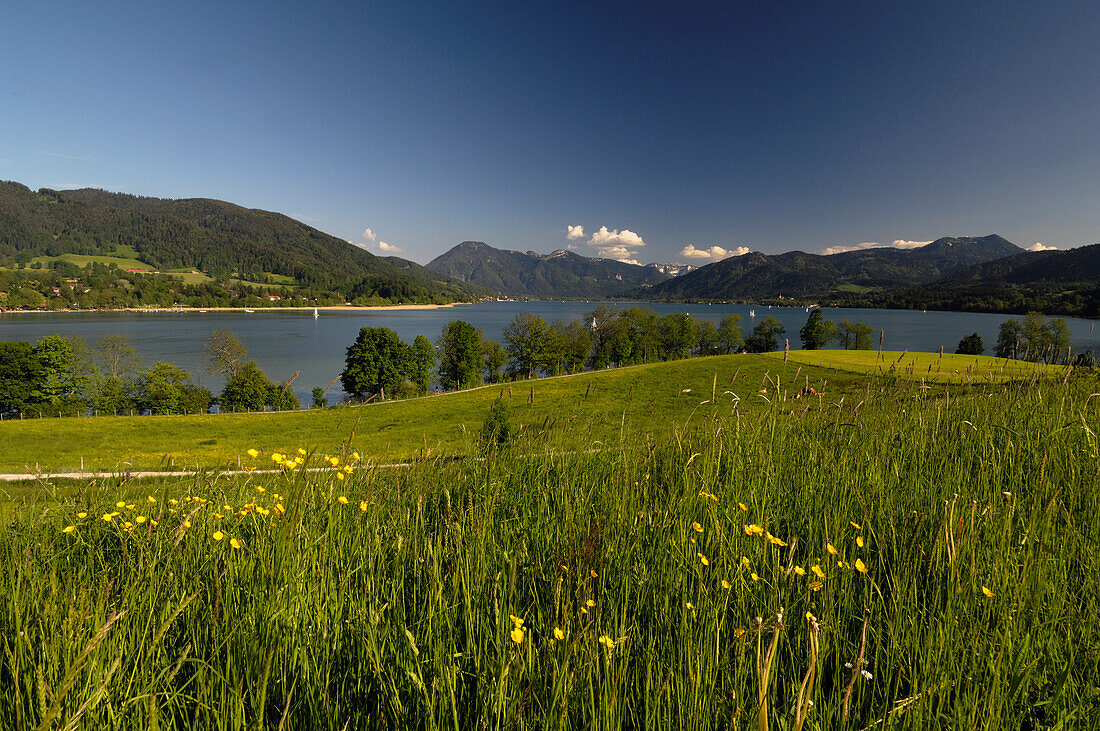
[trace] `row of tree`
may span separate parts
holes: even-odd
[[[0,414],[7,418],[23,415],[41,415],[202,413],[215,404],[223,411],[286,410],[299,408],[299,401],[287,383],[272,383],[254,360],[248,360],[246,347],[229,331],[215,331],[206,343],[205,354],[209,370],[225,377],[225,386],[217,398],[206,388],[194,382],[193,375],[177,365],[160,360],[146,367],[124,335],[107,335],[90,345],[81,337],[46,336],[33,344],[25,342],[0,342]]]
[[[679,313],[658,316],[651,308],[637,307],[621,310],[602,305],[584,315],[584,319],[567,322],[559,318],[550,323],[533,313],[520,313],[503,329],[503,343],[486,338],[478,328],[464,321],[452,321],[444,327],[435,345],[420,334],[410,347],[390,329],[364,327],[348,350],[341,382],[346,393],[353,399],[402,397],[426,393],[434,377],[441,390],[454,390],[507,380],[556,375],[699,356],[776,350],[786,329],[775,317],[762,317],[748,337],[744,337],[738,314],[727,314],[718,324]],[[869,326],[844,322],[839,328],[827,322],[827,331],[844,333],[846,347],[869,347]],[[820,335],[813,341],[821,347],[833,338]]]

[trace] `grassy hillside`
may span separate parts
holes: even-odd
[[[0,533],[0,728],[193,729],[539,728],[544,729],[1025,729],[1095,728],[1100,720],[1100,505],[1095,378],[948,387],[952,395],[900,379],[860,376],[843,388],[831,369],[824,399],[778,399],[773,379],[795,383],[810,369],[773,357],[698,360],[658,367],[564,379],[558,421],[487,460],[426,459],[402,470],[372,470],[343,448],[327,450],[340,467],[315,454],[275,476],[173,478],[141,483],[100,481],[61,495],[47,482]],[[264,416],[260,447],[309,446],[301,433]],[[726,382],[743,365],[734,386],[745,408],[708,400],[714,371]],[[655,377],[630,398],[626,383],[646,372]],[[600,429],[586,449],[555,449],[584,443],[586,428]],[[605,388],[582,401],[588,378]],[[404,422],[392,412],[387,432],[398,433]],[[621,430],[628,437],[612,446],[598,444]],[[352,442],[365,438],[368,407]],[[849,385],[861,398],[833,399]],[[552,385],[536,382],[536,405]],[[643,390],[651,410],[635,412]],[[600,417],[583,422],[585,405]]]
[[[267,461],[246,458],[248,448],[285,452],[300,447],[336,450],[348,443],[373,461],[386,462],[429,456],[449,456],[469,453],[491,403],[503,394],[532,448],[545,448],[551,439],[565,449],[647,441],[727,414],[769,408],[778,398],[792,408],[816,407],[866,385],[867,375],[888,371],[902,353],[884,353],[882,362],[872,352],[794,351],[785,365],[781,354],[716,356],[484,387],[470,391],[360,407],[267,414],[244,414],[46,419],[0,422],[0,441],[10,446],[0,453],[0,472],[69,471],[80,469],[112,471],[235,466],[270,465]],[[938,364],[928,381],[978,384],[1031,375],[1036,367],[1030,364],[1005,365],[1004,361],[988,357],[946,356],[942,367],[935,355],[909,355],[904,363],[909,368],[918,357]],[[802,402],[798,392],[808,385],[824,395]],[[1039,366],[1040,375],[1059,375],[1063,369]]]

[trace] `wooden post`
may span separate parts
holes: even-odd
[[[785,363],[787,362],[789,354],[789,338],[785,339],[784,362]]]
[[[529,404],[533,403],[534,395],[534,388],[535,387],[531,386],[529,395],[527,403]]]

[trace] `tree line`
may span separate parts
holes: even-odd
[[[80,336],[49,335],[32,344],[27,342],[0,342],[0,416],[6,417],[98,414],[168,414],[208,412],[215,404],[222,411],[277,411],[298,409],[301,404],[287,383],[273,383],[254,360],[248,359],[246,346],[229,330],[214,331],[203,348],[208,371],[226,378],[224,389],[217,395],[195,381],[194,375],[179,366],[162,360],[146,367],[125,335],[109,334],[90,344]]]

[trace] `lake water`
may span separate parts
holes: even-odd
[[[223,386],[221,379],[204,373],[203,345],[214,329],[231,329],[247,347],[250,354],[274,381],[282,381],[299,372],[292,386],[304,406],[309,403],[309,393],[314,386],[327,386],[343,369],[345,351],[363,326],[392,328],[409,344],[420,333],[435,342],[447,321],[464,320],[480,328],[487,337],[500,340],[503,328],[520,312],[532,312],[549,321],[580,319],[598,303],[543,301],[535,302],[489,302],[438,309],[400,310],[323,311],[316,320],[310,312],[270,310],[199,313],[0,313],[0,341],[34,341],[49,334],[80,335],[91,343],[106,334],[124,334],[147,363],[166,359],[194,373],[198,381],[216,393]],[[978,331],[990,355],[1005,315],[946,312],[824,308],[825,319],[861,321],[874,327],[876,348],[879,329],[885,331],[884,349],[953,352],[960,338]],[[740,314],[746,335],[754,325],[749,311],[755,311],[756,321],[768,314],[782,321],[793,349],[799,347],[798,332],[808,318],[805,309],[741,305],[702,305],[642,303],[661,315],[683,311],[698,319],[717,322],[728,313]],[[1100,332],[1092,333],[1093,321],[1066,317],[1075,352],[1100,352]],[[329,392],[330,402],[342,395],[338,381]]]

